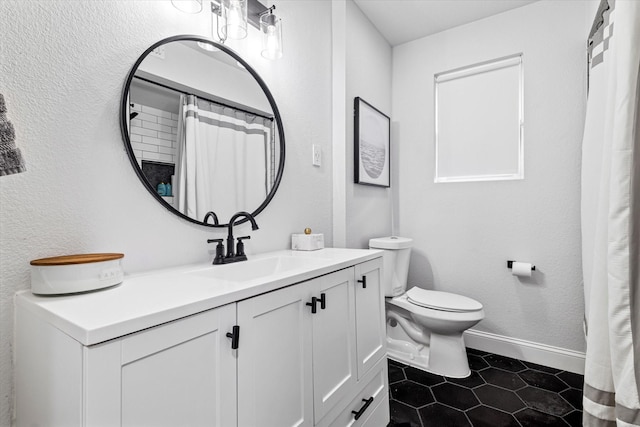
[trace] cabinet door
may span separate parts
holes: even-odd
[[[382,266],[381,259],[375,259],[355,266],[357,284],[355,286],[356,308],[357,361],[358,379],[362,377],[378,360],[386,354],[386,340],[384,294],[381,285],[381,270]]]
[[[234,352],[226,335],[235,323],[235,303],[172,322],[111,342],[87,349],[86,385],[87,384],[85,425],[98,426],[106,425],[139,426],[175,426],[179,425],[228,427],[236,424],[236,387],[235,376],[236,364]]]
[[[312,344],[310,330],[310,308],[306,305],[310,298],[307,283],[289,287],[241,301],[237,304],[240,339],[238,353],[238,427],[271,427],[312,426]]]
[[[338,402],[345,406],[350,399],[349,395],[353,392],[357,380],[356,361],[355,299],[354,286],[354,268],[348,268],[310,281],[312,295],[319,299],[317,313],[312,315],[313,357],[314,413],[316,425]],[[319,301],[323,299],[325,303],[323,310]]]

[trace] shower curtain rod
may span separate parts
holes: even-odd
[[[604,23],[604,13],[610,8],[608,0],[601,0],[594,19],[588,38],[588,43],[590,44],[593,38],[596,33]]]
[[[163,88],[177,93],[197,96],[199,98],[215,104],[230,108],[249,114],[255,115],[266,119],[273,120],[274,117],[265,112],[246,106],[239,107],[238,105],[232,105],[229,101],[223,102],[219,100],[211,99],[211,95],[205,93],[196,89],[190,88],[186,86],[178,85],[189,90],[184,90],[179,88],[173,87],[168,84],[162,83],[148,77],[143,77],[139,75],[134,75],[134,78]],[[139,71],[138,71],[138,73],[144,73]]]

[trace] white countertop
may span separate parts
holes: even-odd
[[[16,294],[16,305],[32,312],[84,345],[93,345],[144,329],[300,282],[382,256],[381,250],[324,248],[316,251],[281,251],[249,256],[249,261],[225,265],[195,264],[125,276],[123,283],[118,286],[88,293],[62,296],[37,296],[26,290]],[[244,264],[248,269],[252,261],[280,256],[309,258],[312,265],[306,268],[299,268],[243,281],[233,281],[208,277],[200,272],[217,269],[216,273]]]

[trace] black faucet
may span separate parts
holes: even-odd
[[[224,264],[247,260],[246,254],[244,252],[244,245],[243,240],[250,239],[250,236],[237,237],[237,245],[234,254],[234,245],[233,226],[235,225],[235,221],[240,217],[244,217],[250,221],[252,225],[252,230],[257,230],[259,228],[253,216],[247,212],[241,211],[232,216],[228,224],[227,249],[226,257],[224,254],[224,250],[223,239],[208,239],[208,243],[217,243],[216,250],[216,255],[213,261],[213,264]],[[217,218],[213,212],[209,212],[205,218],[205,223],[211,213],[214,218],[214,220],[217,226]]]
[[[259,228],[253,216],[249,212],[241,211],[233,215],[229,221],[228,225],[227,248],[227,253],[225,258],[225,262],[229,262],[242,261],[247,259],[244,253],[244,247],[242,241],[250,236],[242,237],[238,239],[238,250],[234,254],[234,244],[233,227],[236,220],[240,217],[245,217],[252,223],[252,230],[258,230]]]

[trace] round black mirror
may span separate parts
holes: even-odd
[[[252,67],[230,48],[203,37],[184,35],[161,40],[147,49],[135,63],[125,82],[121,103],[121,128],[125,146],[132,165],[142,183],[160,204],[177,215],[191,222],[223,228],[234,213],[244,211],[257,215],[268,205],[277,190],[283,173],[285,157],[285,141],[282,121],[274,98],[263,80]],[[218,224],[211,224],[213,218],[218,220]]]

